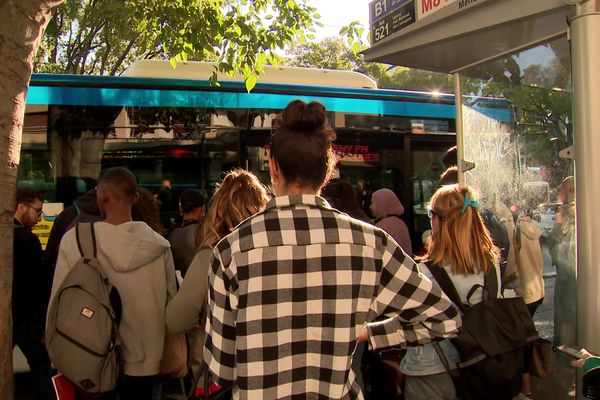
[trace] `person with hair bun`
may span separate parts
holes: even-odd
[[[499,249],[494,245],[478,210],[478,202],[474,193],[469,187],[463,187],[456,184],[443,186],[436,191],[431,199],[428,214],[431,220],[432,236],[426,254],[421,258],[420,269],[429,278],[434,277],[429,269],[444,268],[464,304],[472,304],[480,302],[483,294],[481,288],[476,289],[468,303],[467,296],[473,285],[484,285],[484,277],[491,269],[495,269],[500,289]],[[400,370],[407,376],[405,386],[405,399],[456,400],[456,395],[452,379],[439,358],[432,343],[421,346],[409,348],[401,363]],[[460,361],[458,353],[448,339],[439,343],[451,367]]]
[[[211,376],[221,386],[232,386],[233,399],[323,398],[342,399],[364,398],[351,367],[352,356],[359,342],[368,340],[372,348],[417,345],[452,336],[460,326],[460,317],[448,299],[436,285],[419,273],[414,261],[382,230],[334,209],[318,193],[328,180],[336,162],[332,147],[335,133],[328,123],[326,110],[321,103],[294,100],[283,110],[280,126],[273,132],[269,168],[275,197],[268,202],[264,210],[241,223],[216,245],[213,251],[209,275],[209,290],[204,358]],[[381,316],[385,320],[373,322]]]

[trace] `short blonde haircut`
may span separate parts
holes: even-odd
[[[493,243],[490,235],[476,207],[470,205],[463,209],[465,202],[465,196],[468,192],[469,199],[476,200],[474,192],[468,187],[461,187],[455,184],[443,186],[434,193],[430,203],[434,206],[433,210],[439,219],[439,228],[433,232],[428,250],[422,261],[431,263],[440,266],[450,264],[453,274],[461,274],[465,275],[476,274],[481,272],[486,273],[492,268],[494,268],[498,258],[499,250]]]
[[[243,169],[235,169],[227,173],[217,188],[210,202],[207,214],[204,219],[202,227],[198,231],[196,237],[196,244],[198,249],[207,248],[212,248],[237,225],[241,222],[264,208],[269,199],[267,190],[253,173]]]

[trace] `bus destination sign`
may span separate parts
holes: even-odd
[[[413,3],[415,0],[376,0],[369,3],[370,13],[370,22],[371,24],[391,13],[395,10],[404,5],[408,3]]]
[[[388,36],[400,30],[416,21],[416,17],[414,0],[376,0],[370,3],[371,39],[372,44],[375,44]]]

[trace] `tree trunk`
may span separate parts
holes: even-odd
[[[9,239],[0,241],[0,399],[13,399],[12,340],[12,314],[11,309],[13,264],[12,259],[12,242],[13,228],[12,220],[15,204],[15,193],[25,106],[25,100],[32,71],[33,59],[41,38],[51,16],[52,10],[65,0],[0,0],[0,18],[6,23],[0,24],[0,184],[2,190],[0,197],[0,237]]]

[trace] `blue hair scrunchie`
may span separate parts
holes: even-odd
[[[465,198],[463,206],[461,212],[461,214],[464,214],[466,210],[469,205],[475,208],[479,207],[478,206],[478,201],[470,199],[468,191],[465,195]]]

